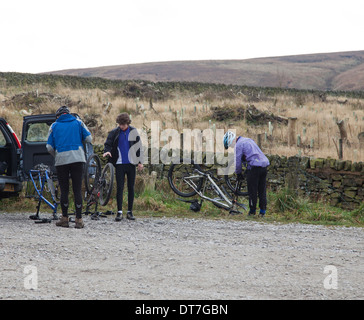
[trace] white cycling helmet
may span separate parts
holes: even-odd
[[[226,149],[230,148],[229,147],[232,143],[236,137],[236,134],[230,131],[227,131],[224,136],[223,139],[224,148]]]

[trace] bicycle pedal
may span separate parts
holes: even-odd
[[[100,220],[100,218],[98,213],[95,213],[91,215],[91,220]]]
[[[43,219],[40,219],[34,222],[37,224],[46,223],[51,223],[51,219],[45,218],[41,218]]]
[[[28,219],[35,220],[43,220],[38,216],[40,215],[32,215],[28,217],[30,218]]]
[[[247,209],[246,205],[236,202],[236,206],[237,205],[244,209],[244,210],[248,210]]]

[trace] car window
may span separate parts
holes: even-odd
[[[4,135],[2,131],[0,129],[0,147],[4,147],[6,144],[6,140]]]
[[[49,129],[50,125],[46,123],[31,123],[28,128],[26,138],[25,140],[29,142],[47,142]]]

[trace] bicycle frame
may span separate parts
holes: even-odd
[[[205,173],[196,169],[193,171],[197,172],[197,175],[188,176],[183,178],[183,179],[201,198],[212,202],[218,206],[222,208],[230,211],[230,213],[240,213],[236,208],[236,204],[246,210],[246,206],[237,202],[234,197],[231,201],[214,181],[209,173]],[[205,195],[204,195],[207,185],[208,181],[212,187],[217,194],[221,198],[211,198]],[[196,185],[192,180],[197,178],[205,178],[203,186],[199,191]],[[222,199],[225,202],[221,202]]]
[[[52,200],[53,200],[53,204],[44,197],[43,194],[45,184],[46,180],[49,184],[51,183],[53,184],[53,182],[49,176],[48,171],[49,170],[43,169],[41,170],[30,170],[30,177],[35,189],[38,195],[38,202],[36,215],[32,216],[31,215],[31,219],[38,220],[42,220],[39,218],[39,214],[40,206],[42,201],[46,203],[53,211],[53,218],[54,220],[58,220],[57,213],[57,203],[55,194],[53,185],[51,186],[50,185]],[[37,187],[34,176],[32,175],[38,175],[40,190]]]

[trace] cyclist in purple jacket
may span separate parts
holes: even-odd
[[[225,133],[223,141],[225,149],[229,149],[229,146],[234,146],[235,156],[235,172],[237,175],[239,180],[243,180],[242,167],[243,162],[246,167],[246,174],[249,197],[249,209],[250,207],[249,215],[255,215],[256,211],[257,201],[258,197],[259,199],[260,216],[264,216],[266,212],[267,201],[266,192],[266,188],[267,168],[270,164],[268,158],[263,153],[256,143],[252,139],[239,136],[237,138],[234,132],[229,131]]]

